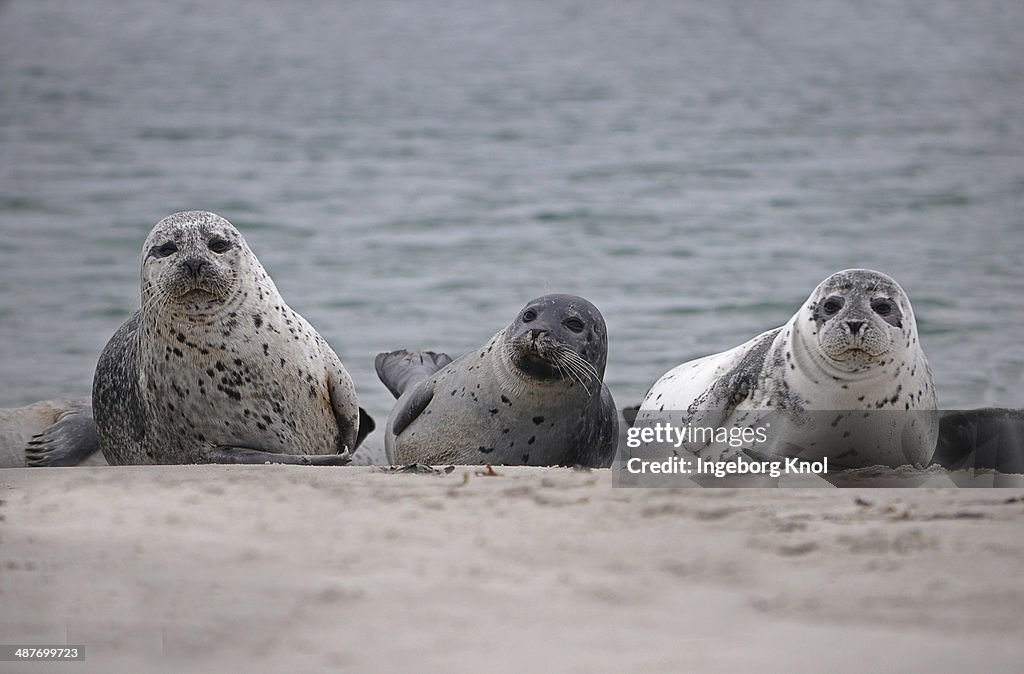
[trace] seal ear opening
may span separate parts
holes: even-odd
[[[375,369],[380,379],[396,399],[412,386],[432,375],[453,361],[448,354],[430,351],[410,352],[403,349],[378,354],[375,360]]]

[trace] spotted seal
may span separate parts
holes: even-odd
[[[419,352],[395,351],[377,355],[376,368],[381,380],[398,399],[389,417],[384,435],[388,460],[400,464],[425,463],[610,466],[617,443],[618,421],[614,401],[603,381],[607,355],[607,332],[603,316],[591,302],[573,295],[551,294],[531,300],[508,327],[497,333],[486,345],[453,361],[449,356],[428,351]]]
[[[246,463],[345,464],[359,440],[360,413],[353,382],[336,354],[309,323],[288,306],[241,234],[225,219],[210,212],[191,211],[172,214],[156,224],[144,244],[141,257],[141,307],[117,331],[100,356],[93,382],[92,410],[102,452],[110,464]],[[48,453],[50,460],[66,461],[71,450],[58,442]]]
[[[828,457],[833,467],[928,465],[936,446],[938,419],[932,373],[919,341],[912,305],[903,289],[891,277],[873,270],[849,269],[835,273],[820,283],[796,314],[784,326],[765,332],[737,348],[678,365],[659,379],[644,399],[638,418],[642,424],[661,418],[675,425],[699,428],[752,427],[774,421],[777,429],[765,431],[769,444],[752,452],[755,457],[765,453],[813,460]],[[706,435],[681,445],[699,457],[718,461],[736,456],[738,443],[711,441]]]

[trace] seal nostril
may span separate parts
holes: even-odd
[[[197,258],[191,258],[183,261],[181,264],[194,276],[198,275],[202,269],[206,266],[207,262],[205,260]]]
[[[546,330],[538,329],[530,329],[530,335],[533,340],[535,340],[548,332]]]
[[[857,335],[864,324],[864,321],[848,321],[847,324],[849,328],[852,335]]]

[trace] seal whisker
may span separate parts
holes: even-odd
[[[589,386],[589,382],[584,382],[579,372],[572,367],[567,367],[567,371],[569,372],[571,378],[578,383],[590,394]]]
[[[588,372],[580,367],[579,363],[568,357],[562,346],[560,349],[556,350],[554,362],[558,365],[563,366],[577,382],[585,386],[590,383],[591,378]],[[587,380],[586,385],[583,380],[584,376]]]
[[[596,372],[587,363],[563,357],[565,362],[571,365],[572,368],[582,377],[586,378],[587,382],[590,383],[597,379]]]
[[[565,370],[562,369],[562,362],[555,360],[555,371],[558,372],[558,377],[561,381],[565,381]],[[571,377],[571,373],[569,376]]]
[[[153,293],[141,306],[140,311],[143,316],[147,316],[168,300],[170,296],[166,291],[159,287],[155,286],[153,288]]]
[[[593,365],[582,358],[573,350],[564,346],[560,346],[557,352],[558,357],[576,368],[579,373],[587,379],[587,383],[589,384],[596,380],[601,380],[597,372]]]

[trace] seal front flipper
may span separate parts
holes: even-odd
[[[60,413],[53,424],[31,438],[24,450],[27,465],[35,467],[56,466],[76,466],[99,449],[99,441],[93,416],[91,398],[82,398],[69,403],[66,410]]]
[[[424,410],[434,397],[435,385],[435,380],[422,381],[408,396],[396,403],[396,408],[393,415],[392,433],[396,436],[400,435]]]
[[[332,411],[339,429],[338,452],[342,453],[349,449],[354,450],[361,438],[360,431],[360,423],[365,413],[358,406],[354,384],[350,376],[342,366],[339,360],[335,357],[335,367],[329,369],[328,378],[328,389]],[[373,424],[371,419],[370,429],[365,432],[372,430]]]
[[[380,379],[393,395],[398,398],[412,386],[429,377],[453,361],[448,354],[429,351],[409,352],[404,349],[378,354],[375,360],[375,368]]]
[[[316,455],[299,455],[273,453],[242,447],[218,446],[201,451],[202,455],[209,463],[226,464],[263,464],[267,463],[297,465],[337,466],[346,465],[351,461],[351,454],[347,451],[338,454]]]

